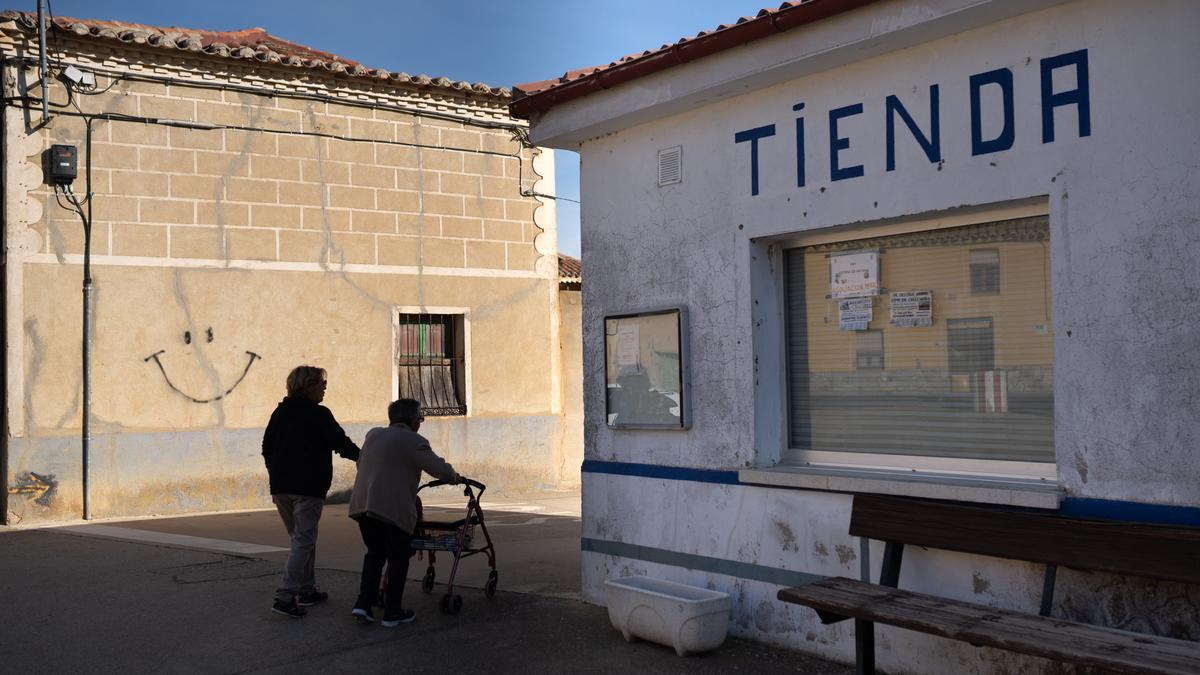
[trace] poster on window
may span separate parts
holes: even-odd
[[[829,260],[831,293],[831,298],[865,297],[879,294],[879,259],[877,250],[871,250],[860,250],[832,255]]]
[[[860,298],[846,298],[838,301],[839,317],[839,331],[856,331],[867,330],[870,322],[873,318],[873,301],[869,296]]]
[[[932,290],[924,291],[906,291],[890,293],[890,325],[902,328],[927,327],[932,326]]]
[[[639,342],[639,326],[626,324],[619,327],[617,333],[616,361],[618,368],[621,372],[637,372],[639,368],[640,347]]]

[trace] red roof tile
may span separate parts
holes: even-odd
[[[570,256],[559,254],[559,268],[560,280],[569,281],[576,281],[581,280],[582,266],[581,260]]]
[[[480,95],[507,98],[511,96],[510,90],[481,83],[471,83],[421,75],[412,76],[407,73],[368,68],[355,61],[305,46],[270,34],[260,27],[236,31],[215,31],[177,27],[163,27],[117,21],[86,19],[56,16],[53,25],[55,30],[79,36],[166,49],[201,53],[235,59],[251,59],[261,62],[324,71],[351,77],[361,77],[423,88],[439,88]],[[6,10],[0,14],[0,21],[13,21],[25,33],[37,33],[37,13]]]
[[[514,85],[515,100],[509,104],[510,111],[515,117],[528,119],[533,113],[544,111],[556,105],[682,64],[866,5],[878,0],[797,0],[785,2],[775,9],[765,8],[753,17],[741,17],[736,22],[698,33],[695,37],[685,37],[672,44],[626,56],[608,64],[569,71],[558,78]]]

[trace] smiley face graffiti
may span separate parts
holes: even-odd
[[[237,380],[227,389],[218,395],[208,398],[200,398],[186,393],[173,383],[166,371],[160,356],[166,353],[165,349],[156,352],[144,358],[144,362],[154,361],[167,384],[171,389],[194,403],[209,403],[221,400],[234,391],[245,378],[255,361],[263,357],[251,351],[246,351],[247,360],[243,370]],[[208,327],[202,336],[210,344],[214,339],[214,333],[212,328]],[[194,339],[191,331],[184,331],[184,343],[190,345]],[[202,338],[199,334],[195,336],[197,342]]]

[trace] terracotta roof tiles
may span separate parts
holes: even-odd
[[[516,117],[525,118],[561,103],[738,46],[869,4],[878,0],[795,0],[782,3],[778,8],[761,9],[754,17],[742,17],[737,20],[657,48],[625,56],[608,64],[569,71],[557,78],[515,85],[510,111]]]
[[[580,281],[582,273],[582,260],[569,256],[560,253],[559,258],[559,273],[561,281]]]
[[[223,32],[175,27],[163,27],[115,21],[86,19],[59,16],[54,18],[53,29],[78,36],[165,49],[205,54],[232,59],[245,59],[354,77],[368,78],[396,84],[448,90],[500,98],[511,98],[510,89],[461,81],[368,68],[357,62],[272,35],[262,28]],[[37,33],[37,13],[6,10],[0,13],[0,21],[12,21],[25,33]]]

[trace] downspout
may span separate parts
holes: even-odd
[[[82,381],[83,408],[82,415],[82,469],[83,491],[83,519],[88,520],[92,519],[90,496],[90,456],[91,434],[90,420],[91,412],[91,364],[92,342],[92,280],[90,266],[92,231],[92,164],[91,160],[92,148],[92,130],[93,118],[87,117],[85,121],[85,180],[87,216],[83,224],[85,241],[83,268],[83,322],[82,355],[83,366]]]
[[[7,236],[0,243],[0,327],[5,331],[0,343],[0,481],[5,489],[0,489],[0,525],[8,525],[8,454],[9,444],[7,366],[8,343],[7,326],[7,293],[8,285]],[[0,105],[0,233],[7,233],[7,162],[2,159],[7,157],[7,105]],[[0,96],[7,96],[7,59],[0,62]]]
[[[38,38],[39,52],[39,66],[40,84],[42,92],[41,101],[43,125],[49,122],[48,102],[49,98],[48,87],[48,68],[46,30],[44,12],[45,0],[38,0],[37,5]]]

